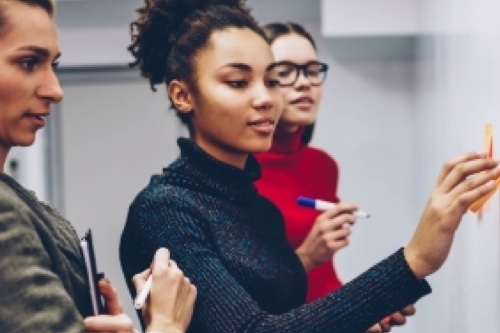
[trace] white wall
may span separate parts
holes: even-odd
[[[129,205],[137,193],[146,186],[152,174],[158,173],[178,155],[178,151],[175,139],[179,136],[180,126],[174,112],[168,110],[166,93],[161,90],[155,94],[149,90],[149,86],[142,80],[132,80],[125,82],[100,82],[98,73],[93,82],[64,84],[66,97],[62,103],[62,127],[64,175],[63,173],[64,206],[67,216],[79,234],[83,235],[88,228],[92,228],[97,256],[98,269],[104,272],[117,288],[123,301],[126,312],[135,317],[134,313],[119,261],[118,249],[121,232],[126,219]]]
[[[427,35],[421,38],[418,72],[417,154],[419,162],[419,176],[427,186],[440,161],[469,150],[483,149],[484,125],[489,122],[494,123],[494,134],[498,142],[500,110],[500,48],[498,42],[500,35],[500,5],[498,1],[481,0],[472,2],[462,0],[454,1],[422,1],[422,23]],[[499,332],[500,300],[499,296],[500,268],[499,260],[500,256],[499,198],[497,193],[490,201],[481,222],[476,215],[470,214],[464,219],[449,260],[441,272],[431,279],[436,293],[423,302],[421,314],[430,319],[420,322],[419,329],[426,332]],[[421,199],[425,196],[421,187],[419,195]]]
[[[422,204],[415,202],[415,188],[418,184],[414,178],[415,108],[416,69],[412,52],[400,52],[400,41],[384,38],[356,38],[352,39],[322,38],[316,22],[304,22],[308,29],[312,31],[317,42],[321,59],[330,65],[329,73],[324,86],[323,100],[312,144],[323,149],[335,157],[340,166],[339,194],[342,200],[354,202],[373,216],[370,220],[359,220],[350,239],[350,246],[337,254],[335,262],[340,277],[346,282],[363,272],[377,262],[406,244],[417,222]],[[398,328],[399,332],[416,333],[418,322],[426,320],[422,315],[410,319],[404,327]],[[384,49],[374,45],[379,42],[393,49]]]

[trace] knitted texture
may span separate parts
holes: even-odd
[[[257,193],[253,183],[260,175],[260,169],[254,157],[249,158],[246,167],[242,170],[216,160],[187,139],[178,139],[182,155],[160,174],[153,176],[148,186],[137,195],[130,208],[120,245],[120,258],[125,277],[132,295],[136,296],[131,280],[133,274],[148,267],[156,250],[161,246],[169,248],[172,258],[198,288],[198,296],[189,333],[279,332],[284,333],[332,332],[343,333],[363,332],[386,315],[402,308],[430,292],[427,282],[416,279],[410,270],[400,250],[339,290],[308,304],[304,304],[307,283],[305,271],[286,238],[282,216],[275,206]]]
[[[255,155],[262,169],[262,176],[255,184],[259,192],[275,204],[280,210],[284,217],[286,228],[286,234],[289,241],[295,249],[302,245],[312,228],[318,216],[323,212],[306,207],[299,206],[296,199],[301,196],[333,202],[339,202],[337,194],[338,178],[338,165],[329,155],[318,149],[304,145],[301,140],[304,128],[293,133],[276,132],[273,138],[273,143],[270,151]],[[341,287],[341,284],[334,267],[332,259],[312,269],[308,273],[308,282],[307,303]]]

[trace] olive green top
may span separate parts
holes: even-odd
[[[27,190],[7,175],[0,173],[0,332],[19,332],[28,333],[61,332],[68,333],[84,331],[82,318],[91,314],[90,299],[85,278],[85,268],[79,248],[79,239],[73,227],[55,209],[39,201],[33,193]]]

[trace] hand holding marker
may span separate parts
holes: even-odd
[[[319,210],[325,211],[334,208],[337,204],[326,201],[315,199],[308,198],[306,197],[301,196],[297,198],[297,203],[302,206],[313,208]],[[370,214],[366,212],[359,210],[352,213],[356,218],[370,218]]]
[[[148,278],[141,291],[139,292],[134,300],[134,307],[139,310],[140,308],[141,310],[148,296],[151,289],[152,281],[152,273],[150,274]]]
[[[325,211],[332,209],[337,205],[334,203],[317,199],[313,199],[301,196],[297,197],[297,203],[302,206],[307,207],[313,208],[318,210]],[[352,213],[356,218],[370,218],[370,214],[366,212],[358,210]],[[382,322],[386,325],[388,325],[392,319],[391,315],[385,317]]]

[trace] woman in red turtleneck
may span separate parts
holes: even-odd
[[[355,222],[351,212],[358,208],[352,204],[342,203],[330,211],[322,212],[297,205],[297,196],[304,196],[338,203],[337,189],[338,179],[338,166],[334,159],[321,150],[308,146],[322,93],[322,84],[326,76],[327,65],[318,61],[315,43],[310,34],[299,25],[294,23],[275,23],[266,25],[264,29],[269,38],[276,61],[288,64],[288,69],[280,72],[280,84],[285,101],[283,113],[275,133],[271,150],[256,156],[262,167],[262,177],[256,184],[259,192],[278,206],[284,216],[288,239],[301,259],[309,275],[308,302],[342,286],[335,271],[332,258],[335,252],[348,245],[350,228],[345,226]]]

